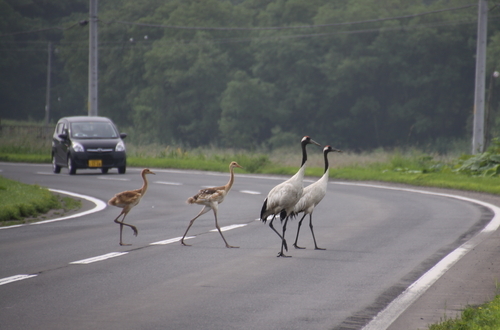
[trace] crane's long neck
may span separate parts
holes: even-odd
[[[148,185],[148,181],[146,177],[146,173],[142,173],[143,183],[143,185],[141,189],[142,191],[142,192],[143,197],[146,191],[147,191]]]
[[[324,152],[324,162],[325,166],[324,173],[326,173],[328,171],[329,167],[328,154],[328,152]]]
[[[302,150],[302,160],[301,167],[303,167],[307,160],[307,153],[306,149],[307,143],[303,143],[301,144]]]
[[[229,181],[226,185],[225,191],[228,192],[231,188],[234,182],[234,167],[230,166],[230,177]]]

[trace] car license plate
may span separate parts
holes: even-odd
[[[102,160],[89,160],[88,162],[88,166],[91,167],[102,167]]]

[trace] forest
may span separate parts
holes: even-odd
[[[243,149],[274,148],[298,143],[302,135],[309,135],[322,143],[355,151],[414,146],[444,152],[454,141],[470,139],[472,129],[478,0],[120,0],[98,0],[99,88],[99,115],[109,117],[129,134],[130,140],[140,144],[154,143],[190,147],[212,146]],[[48,89],[50,98],[50,123],[63,116],[88,115],[89,0],[0,0],[0,119],[43,121]],[[500,68],[500,8],[489,2],[486,85],[488,138],[500,136],[499,95],[500,82],[495,83],[494,71]],[[51,57],[49,90],[47,80],[49,52]]]

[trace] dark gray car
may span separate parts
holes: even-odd
[[[100,169],[103,174],[106,174],[110,168],[117,168],[120,174],[126,173],[126,154],[125,145],[122,139],[126,137],[126,133],[120,133],[114,124],[109,118],[93,116],[76,116],[74,117],[65,117],[60,119],[57,124],[53,135],[52,146],[52,161],[54,173],[60,173],[62,167],[67,167],[70,175],[76,174],[76,169]]]

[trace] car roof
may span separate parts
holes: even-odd
[[[59,121],[66,120],[70,122],[77,122],[96,121],[107,122],[111,122],[111,120],[110,119],[106,117],[96,116],[73,116],[69,117],[64,117],[59,120]]]

